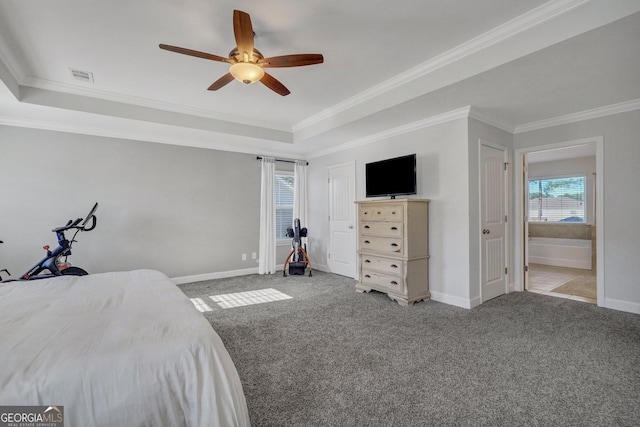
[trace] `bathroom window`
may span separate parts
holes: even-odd
[[[532,179],[529,180],[529,199],[528,201],[529,221],[556,222],[564,223],[568,222],[575,223],[586,223],[586,211],[585,176],[567,176],[563,177]]]

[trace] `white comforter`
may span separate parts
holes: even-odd
[[[82,277],[64,277],[26,282],[0,283],[0,405],[63,405],[65,426],[247,426],[249,421],[245,398],[236,369],[220,338],[183,293],[164,274],[150,270],[138,270],[130,272],[96,274]]]

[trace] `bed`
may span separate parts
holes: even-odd
[[[249,426],[249,418],[245,399],[237,371],[220,338],[181,290],[162,273],[151,270],[137,270],[129,272],[105,273],[80,277],[66,276],[35,281],[0,284],[0,405],[56,405],[64,407],[65,426]]]

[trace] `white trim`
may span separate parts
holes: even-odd
[[[472,106],[468,106],[409,123],[357,139],[303,156],[307,160],[335,153],[444,123],[465,117],[474,119],[507,132],[515,134],[611,115],[640,109],[640,99],[625,102],[527,124],[513,126],[485,114]],[[47,130],[130,140],[134,140],[234,152],[256,154],[256,147],[235,142],[213,142],[202,135],[195,136],[186,134],[192,130],[202,134],[217,132],[190,128],[185,131],[180,127],[170,126],[177,133],[170,135],[163,131],[118,129],[114,127],[90,126],[0,115],[0,125]],[[263,148],[261,154],[277,157],[285,157],[292,154],[288,151],[270,151]],[[148,126],[168,126],[150,122]],[[250,137],[241,137],[251,139],[258,139]],[[175,135],[182,133],[179,138]]]
[[[458,119],[469,117],[470,106],[466,106],[458,109],[409,123],[360,138],[324,150],[318,151],[306,157],[311,159],[373,143],[379,141],[430,127]]]
[[[605,255],[604,246],[604,192],[604,139],[601,135],[592,137],[537,146],[516,149],[514,156],[516,182],[514,223],[519,229],[523,230],[522,224],[524,219],[524,209],[522,201],[524,197],[523,191],[524,185],[523,178],[523,158],[526,153],[569,147],[587,144],[596,144],[596,177],[595,181],[596,197],[595,203],[596,223],[597,283],[597,304],[602,307],[615,308],[616,303],[609,307],[605,294],[605,268],[604,259]],[[516,232],[514,236],[514,291],[524,291],[523,273],[524,259],[524,240],[523,232]]]
[[[431,290],[431,300],[442,303],[459,307],[467,309],[470,309],[478,305],[479,305],[479,299],[477,298],[473,300],[473,301],[467,298],[463,298]]]
[[[495,127],[509,133],[513,134],[515,129],[516,128],[512,125],[495,118],[491,117],[475,108],[476,107],[471,106],[469,113],[469,118],[472,118],[484,123]]]
[[[238,270],[234,270],[219,272],[209,273],[194,275],[171,278],[171,279],[176,285],[182,284],[202,281],[225,278],[241,276],[247,275],[258,274],[258,268],[256,267],[254,268],[250,268]]]
[[[137,130],[113,127],[89,126],[59,122],[54,122],[37,119],[31,119],[0,115],[0,125],[52,131],[119,139],[158,143],[177,146],[182,146],[249,154],[256,154],[258,150],[252,145],[235,142],[220,142],[220,140],[212,141],[210,135],[223,135],[228,140],[237,138],[248,139],[256,139],[248,137],[241,137],[233,135],[220,134],[215,132],[192,128],[182,128],[174,126],[148,122],[148,125],[152,126],[157,130]],[[292,154],[287,151],[272,151],[261,147],[260,156],[286,157]],[[200,134],[194,136],[193,132]],[[161,129],[155,128],[160,125]]]
[[[121,103],[159,110],[166,112],[171,112],[221,121],[226,122],[256,127],[261,127],[272,130],[291,133],[291,127],[283,124],[258,120],[246,117],[232,115],[215,111],[178,104],[170,102],[162,101],[98,89],[94,87],[81,86],[31,77],[30,76],[20,81],[20,86],[26,88],[31,88],[35,90],[67,94],[91,98],[93,100],[98,100]]]
[[[604,307],[617,310],[631,313],[640,314],[640,304],[638,303],[630,302],[616,299],[606,298],[605,301]]]
[[[633,100],[592,109],[579,112],[551,118],[539,121],[517,125],[512,133],[516,134],[567,124],[578,122],[631,111],[640,109],[640,99]]]
[[[327,119],[356,106],[364,103],[444,67],[455,63],[466,57],[484,50],[516,35],[528,29],[542,24],[570,10],[581,6],[591,0],[557,0],[548,2],[528,12],[498,26],[441,54],[360,93],[293,125],[292,129],[294,133]]]

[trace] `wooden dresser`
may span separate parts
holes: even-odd
[[[386,293],[388,297],[402,305],[409,305],[421,300],[428,300],[430,296],[428,284],[428,200],[420,199],[392,199],[355,202],[358,206],[358,252],[360,280],[356,285],[356,292],[367,292],[374,290]]]

